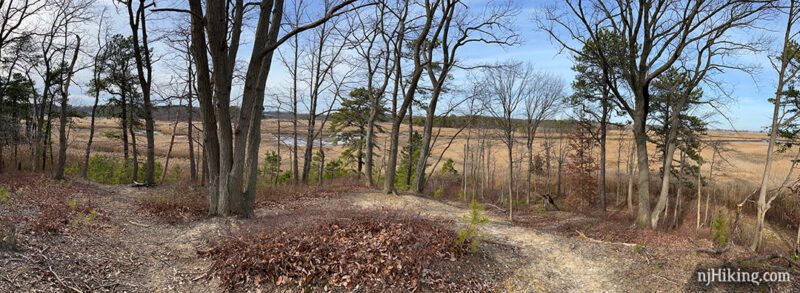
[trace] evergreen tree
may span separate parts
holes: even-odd
[[[687,99],[685,105],[682,109],[676,109],[677,95],[686,92],[689,82],[686,73],[673,68],[663,74],[652,83],[651,90],[650,140],[656,147],[657,160],[663,161],[666,151],[666,141],[671,127],[678,127],[678,134],[676,140],[676,146],[679,151],[686,154],[688,160],[682,165],[673,165],[671,172],[676,175],[676,178],[681,178],[681,173],[690,172],[684,175],[695,176],[697,168],[702,159],[699,152],[701,137],[707,130],[707,124],[702,117],[697,117],[698,107],[702,102],[703,92],[700,88],[693,89]],[[679,111],[679,125],[671,125],[670,118],[674,111]],[[660,171],[664,171],[663,164]]]
[[[365,88],[357,88],[350,92],[349,97],[342,100],[340,108],[334,113],[330,117],[331,124],[330,129],[333,133],[333,138],[336,143],[342,143],[346,146],[341,157],[345,164],[351,167],[360,177],[362,173],[362,169],[364,162],[364,152],[368,122],[370,114],[370,96],[368,92]],[[378,116],[378,121],[382,121],[384,117],[386,110],[383,105],[379,105]],[[383,132],[383,128],[376,124],[374,129],[379,133]],[[378,147],[374,143],[372,147]]]

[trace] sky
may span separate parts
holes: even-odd
[[[480,44],[466,47],[460,53],[460,58],[472,64],[491,63],[499,61],[516,61],[532,63],[537,70],[548,72],[562,78],[568,86],[576,74],[571,70],[572,60],[568,54],[560,51],[560,47],[550,40],[547,34],[538,30],[534,20],[535,14],[551,2],[542,0],[512,0],[520,12],[513,23],[521,43],[512,47],[501,47]],[[727,92],[732,93],[730,101],[726,101],[722,106],[726,117],[715,115],[709,127],[713,129],[728,129],[754,131],[762,131],[771,122],[772,106],[767,99],[774,94],[776,74],[769,64],[766,53],[759,53],[746,56],[739,56],[743,62],[761,67],[753,76],[735,72],[725,72],[716,77],[723,83]],[[289,79],[288,75],[276,56],[268,83],[268,91],[280,91],[285,89]],[[110,1],[102,0],[98,5],[105,5],[114,31],[126,34],[130,34],[126,25],[127,17],[124,11],[116,12]],[[70,91],[74,94],[70,104],[81,105],[90,105],[93,99],[84,95],[85,87],[75,87]],[[156,64],[155,81],[162,82],[169,79],[170,72],[164,69],[164,64]],[[84,70],[76,76],[78,83],[86,83],[91,75],[90,70]],[[468,83],[465,72],[454,72],[456,83]],[[250,52],[250,48],[246,43],[242,46],[239,56],[246,58]],[[472,0],[473,7],[480,7],[487,0]],[[155,44],[155,53],[167,51],[165,47]],[[153,22],[162,24],[169,23],[174,16]],[[87,33],[93,36],[95,28],[86,28]],[[777,35],[776,32],[764,31],[767,36]],[[565,117],[570,114],[565,112],[558,115]],[[245,36],[253,31],[245,31]],[[775,27],[768,24],[764,27]],[[169,7],[163,4],[159,7]]]

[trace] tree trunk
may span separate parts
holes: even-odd
[[[98,106],[100,94],[100,90],[96,88],[94,103],[92,107],[91,115],[90,120],[89,137],[88,137],[86,149],[84,159],[84,164],[82,172],[82,177],[87,180],[88,177],[88,173],[90,156],[91,148],[93,141],[94,134],[95,128],[95,119],[96,111]],[[99,78],[96,74],[95,79]]]
[[[507,134],[508,142],[507,148],[508,153],[509,165],[508,188],[509,212],[509,221],[513,223],[513,203],[514,205],[513,190],[514,177],[513,166],[513,129],[509,129],[510,133]],[[508,124],[510,125],[511,120]]]
[[[781,53],[781,60],[774,102],[773,115],[772,119],[766,160],[759,191],[757,218],[753,242],[750,247],[751,250],[756,251],[760,248],[762,239],[762,232],[765,222],[765,216],[770,207],[766,198],[773,158],[773,153],[777,138],[779,125],[781,103],[785,82],[787,82],[786,71],[790,61],[789,53],[792,42],[792,27],[795,20],[795,1],[791,0],[790,4],[787,22],[783,42],[783,47]]]
[[[61,103],[59,121],[59,155],[58,164],[56,168],[54,177],[56,180],[60,180],[64,179],[64,171],[66,163],[67,149],[67,135],[66,131],[68,99],[69,93],[69,87],[72,82],[72,78],[74,74],[74,67],[76,63],[80,49],[81,38],[76,34],[77,44],[74,50],[72,58],[68,68],[66,79],[62,85],[61,94]]]
[[[132,120],[128,125],[131,138],[132,152],[132,160],[133,168],[131,176],[131,180],[133,183],[137,183],[138,177],[138,152],[135,133],[134,128],[134,124],[133,117],[131,117]],[[132,110],[130,115],[133,116]]]
[[[598,194],[600,198],[601,206],[603,214],[605,215],[607,210],[606,181],[606,152],[607,130],[607,125],[608,107],[607,103],[604,101],[602,101],[603,107],[600,126],[600,163],[598,181]]]
[[[676,199],[674,215],[673,222],[673,228],[677,228],[680,223],[680,218],[679,220],[681,206],[683,185],[682,184],[680,176],[677,181],[676,192]],[[681,152],[680,159],[681,157],[680,164],[680,173],[682,174],[684,169],[686,156],[686,152]],[[666,214],[665,217],[666,219]]]
[[[468,140],[467,142],[464,146],[464,150],[463,148],[464,154],[462,160],[463,160],[462,169],[463,169],[461,186],[462,188],[461,195],[461,199],[465,201],[466,201],[467,194],[467,190],[468,166],[468,159],[469,155]]]
[[[357,176],[360,181],[362,174],[362,169],[364,165],[364,163],[363,156],[364,158],[363,150],[364,146],[363,144],[359,144],[357,151]],[[322,142],[320,138],[320,148],[322,148]],[[372,181],[370,180],[369,180],[367,181]],[[368,185],[371,186],[371,185],[372,184]]]
[[[635,162],[634,159],[634,155],[635,145],[631,144],[629,153],[628,157],[627,168],[628,185],[627,183],[627,204],[628,210],[631,216],[635,216],[634,206],[633,202],[634,184],[634,166]]]
[[[187,132],[189,153],[190,169],[190,174],[191,182],[196,182],[197,178],[197,164],[195,158],[194,146],[193,123],[193,108],[194,110],[193,101],[193,89],[195,85],[193,79],[194,72],[192,72],[191,61],[190,61],[188,67],[188,85],[187,108]],[[191,55],[187,58],[191,60]]]
[[[669,192],[669,187],[670,183],[673,157],[676,150],[676,143],[678,131],[680,127],[680,114],[683,110],[687,99],[690,93],[685,93],[677,97],[678,100],[673,107],[668,124],[669,130],[665,141],[666,149],[663,160],[663,166],[662,183],[658,201],[651,216],[651,228],[657,228],[658,222],[662,212],[665,212],[665,217],[667,216],[665,210],[667,209],[666,202]]]
[[[179,120],[179,108],[177,112],[176,110],[176,117],[175,121],[173,125],[170,141],[170,142],[166,156],[164,167],[162,171],[162,172],[159,184],[163,184],[164,181],[169,169],[169,165],[171,154],[173,147],[175,139],[176,131]]]
[[[633,124],[637,155],[638,177],[637,183],[638,189],[639,204],[636,223],[640,227],[647,227],[651,222],[650,202],[649,179],[649,165],[647,147],[647,138],[645,121],[646,115],[642,106],[637,106],[635,119]]]
[[[427,110],[425,123],[423,129],[423,136],[421,144],[420,155],[418,159],[414,180],[414,192],[422,193],[424,189],[427,161],[430,151],[431,146],[433,122],[434,123],[436,107],[441,89],[441,86],[434,86],[434,91],[431,97]]]
[[[621,183],[622,185],[621,176],[622,175],[621,170],[622,153],[623,145],[623,138],[624,132],[620,131],[620,137],[618,141],[617,165],[616,176],[616,191],[615,195],[616,199],[616,206],[619,207],[621,198]]]
[[[368,187],[372,187],[374,183],[374,179],[372,173],[374,162],[373,146],[375,138],[375,123],[377,119],[379,104],[381,97],[375,94],[372,89],[372,76],[370,76],[369,81],[370,86],[368,86],[370,101],[370,113],[367,122],[365,143],[366,151],[365,149],[366,171],[366,180]],[[361,146],[359,149],[359,165],[361,164]],[[359,179],[361,174],[361,166],[359,166]]]
[[[408,108],[408,142],[407,146],[410,154],[414,154],[413,133],[414,133],[413,126],[413,106]],[[406,167],[406,171],[404,181],[407,188],[411,187],[411,182],[413,171],[413,160],[410,155]]]
[[[390,136],[390,146],[387,163],[386,164],[386,175],[384,181],[384,187],[383,192],[387,194],[391,193],[396,192],[394,184],[396,172],[397,158],[399,139],[400,124],[402,123],[402,120],[398,120],[401,118],[397,118],[393,121]]]
[[[699,165],[698,167],[698,172],[696,178],[697,194],[697,198],[696,200],[697,202],[696,229],[699,230],[701,226],[701,219],[702,197],[702,181],[699,170]]]
[[[119,94],[121,95],[120,99],[121,105],[121,126],[123,149],[123,155],[124,163],[127,164],[129,157],[129,148],[128,125],[129,121],[128,120],[128,104],[127,97],[124,90]]]

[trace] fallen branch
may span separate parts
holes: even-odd
[[[577,230],[574,231],[579,235],[580,238],[585,239],[592,242],[606,244],[610,244],[621,245],[629,247],[636,247],[638,244],[619,242],[608,242],[591,238],[587,236],[583,233]]]
[[[721,248],[716,249],[714,248],[706,248],[702,247],[693,241],[691,238],[687,237],[688,240],[696,247],[695,252],[701,253],[705,253],[711,255],[715,255],[713,256],[719,255],[729,250],[731,245],[729,244],[728,244]]]
[[[770,254],[761,256],[757,256],[741,259],[733,259],[725,263],[729,265],[733,263],[738,263],[742,261],[754,262],[758,263],[763,262],[767,262],[776,259],[782,260],[788,263],[788,268],[792,270],[797,273],[800,273],[800,263],[794,260],[779,253]]]
[[[83,293],[83,291],[81,290],[68,285],[55,273],[50,265],[48,265],[48,268],[51,274],[58,280],[61,285],[67,288],[74,290],[74,291],[79,293]]]
[[[128,220],[128,222],[134,225],[146,228],[148,228],[151,226],[149,225],[148,225],[132,221],[133,220]]]
[[[483,205],[490,207],[492,207],[504,213],[506,212],[506,210],[500,207],[490,203],[486,203]]]
[[[133,182],[131,185],[131,187],[146,187],[149,186],[145,183],[142,183],[134,181]]]

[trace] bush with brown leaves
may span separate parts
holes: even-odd
[[[421,285],[436,286],[432,272],[422,269],[437,259],[453,259],[463,251],[454,248],[455,234],[433,222],[416,217],[388,212],[352,212],[352,214],[316,221],[300,230],[291,232],[272,230],[260,232],[249,231],[239,236],[220,243],[212,250],[199,253],[213,261],[209,275],[217,277],[230,289],[234,289],[278,285],[288,285],[314,289],[339,287],[351,289],[357,286],[378,290],[391,288],[409,290],[418,289]]]

